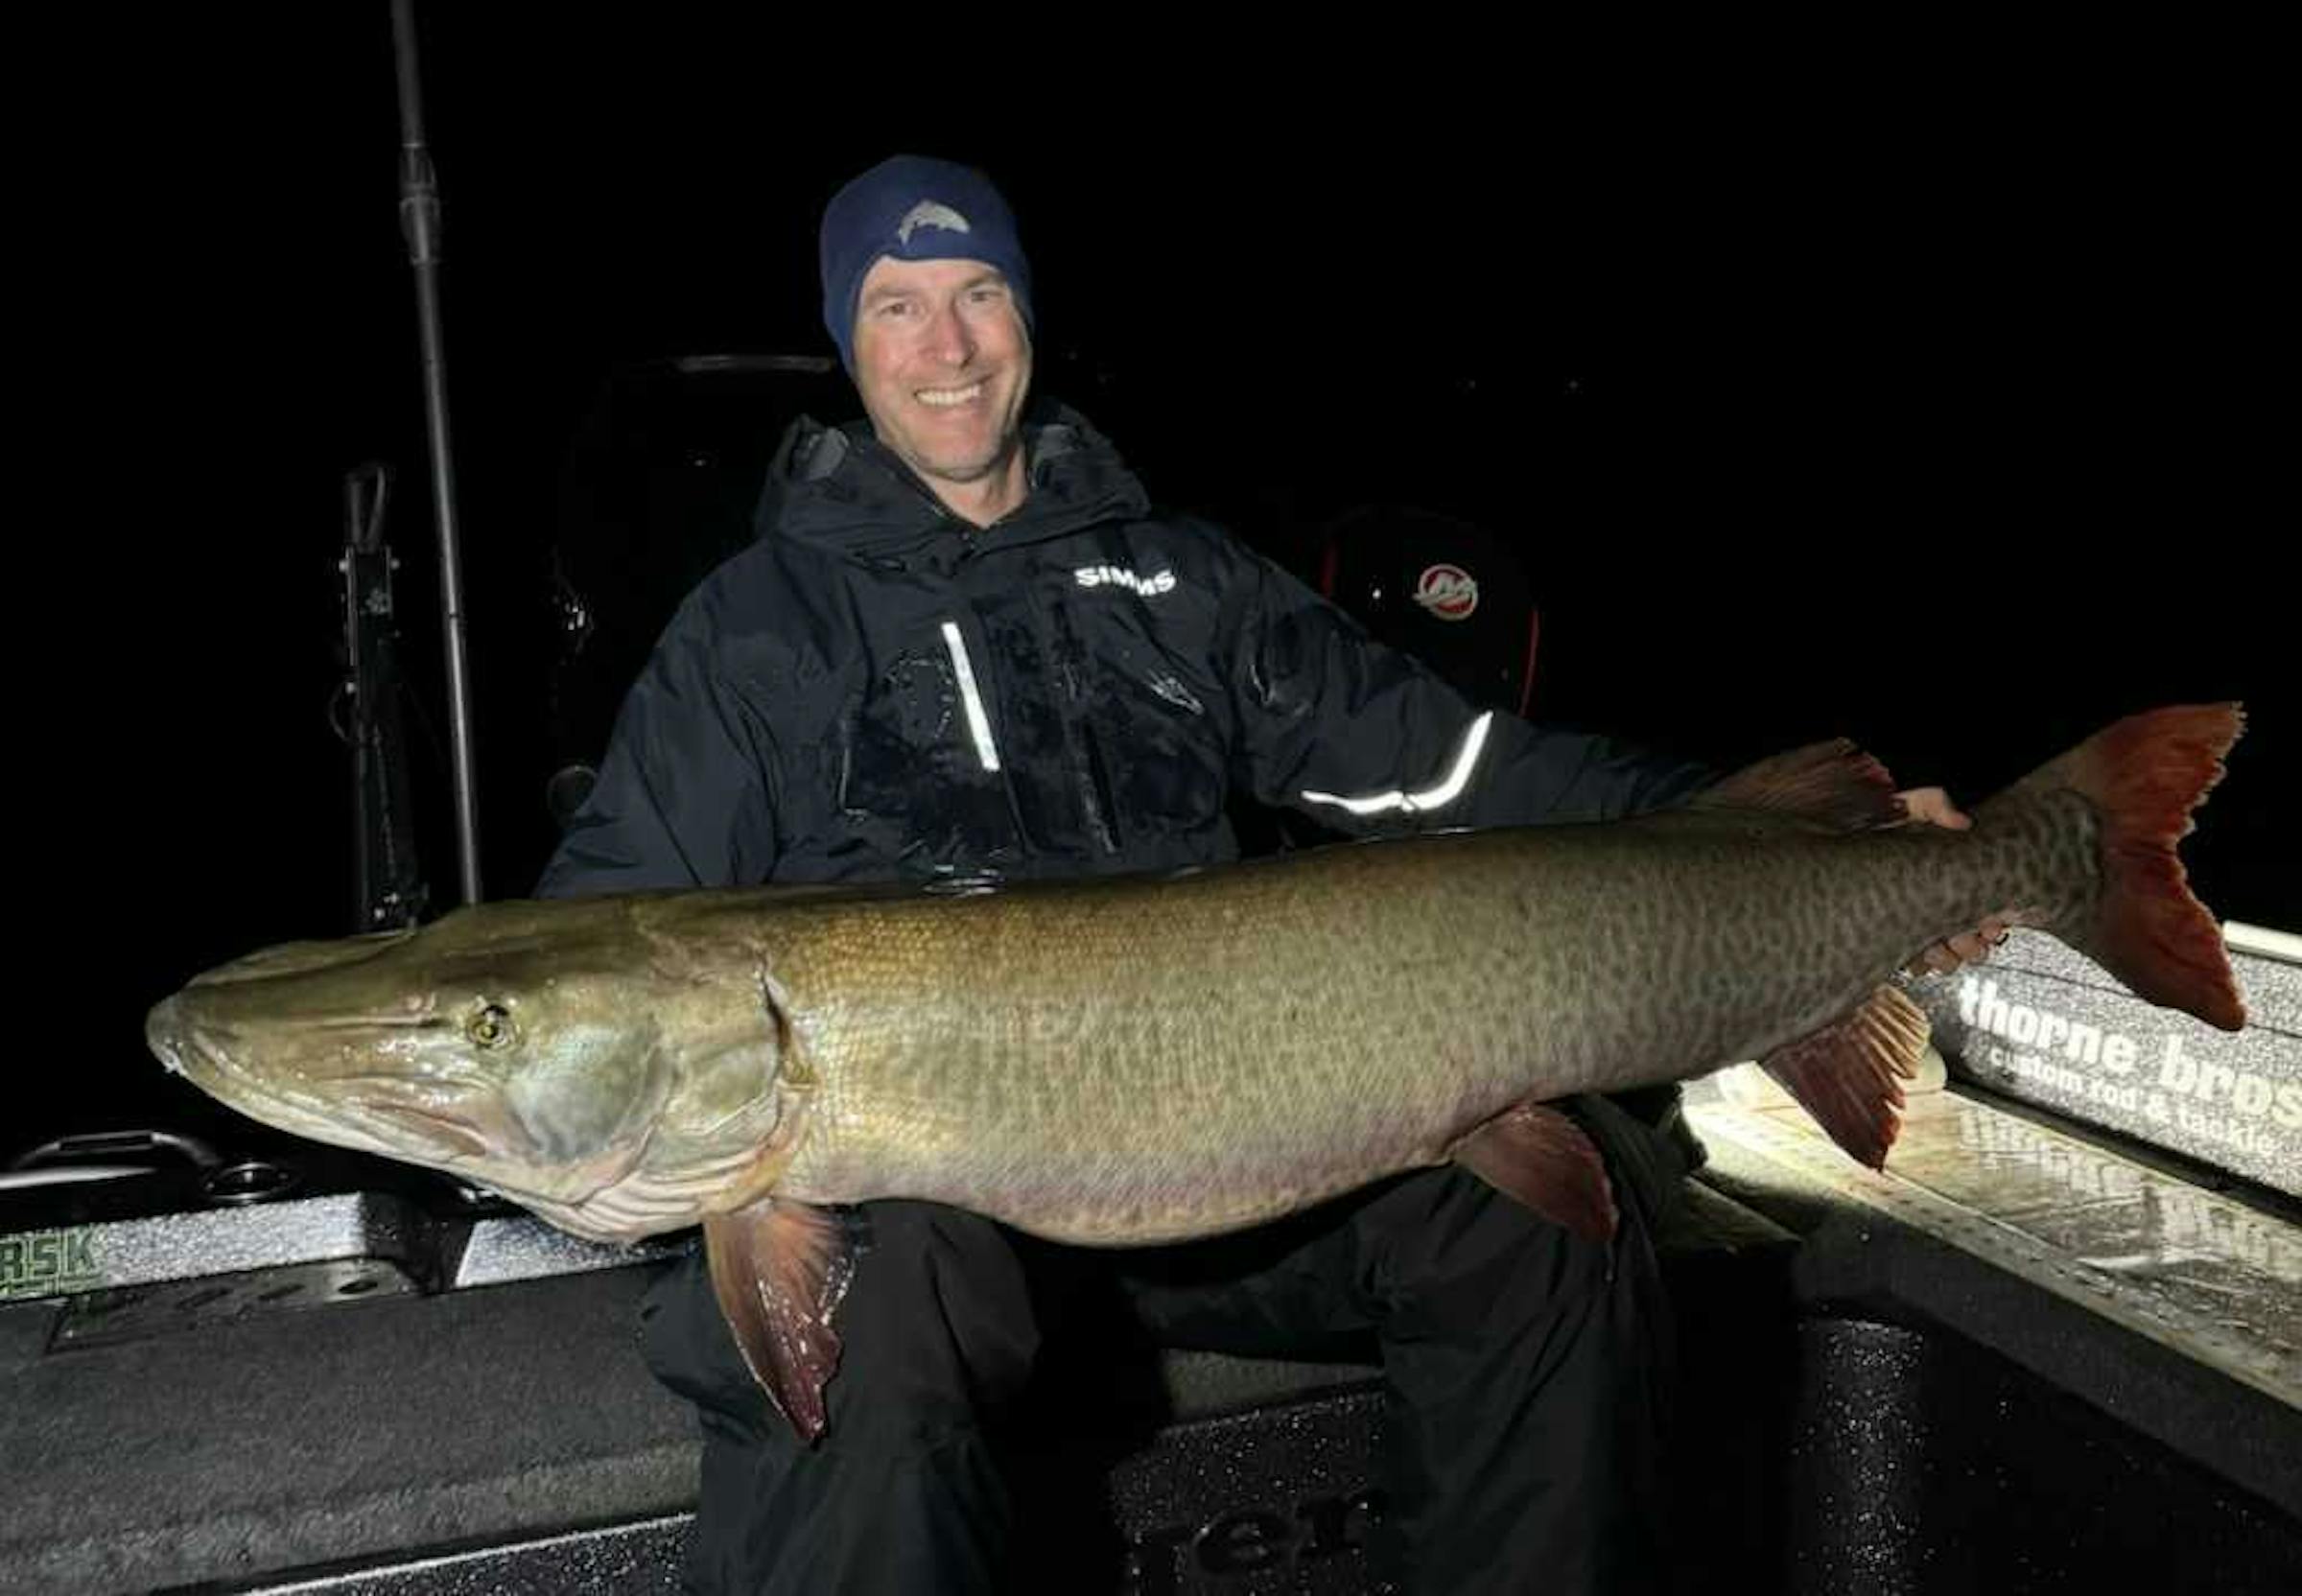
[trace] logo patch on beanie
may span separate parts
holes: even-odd
[[[925,200],[914,206],[903,219],[897,229],[899,243],[907,246],[912,233],[922,227],[932,227],[969,234],[973,229],[965,217],[950,207],[931,200]]]

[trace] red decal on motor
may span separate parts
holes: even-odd
[[[1468,618],[1478,605],[1478,587],[1475,579],[1460,567],[1441,562],[1426,568],[1418,579],[1414,595],[1416,601],[1442,620],[1460,621]]]

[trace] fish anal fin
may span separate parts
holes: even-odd
[[[1901,1082],[1916,1078],[1930,1034],[1925,1013],[1897,988],[1883,985],[1842,1020],[1774,1050],[1759,1061],[1764,1071],[1783,1087],[1841,1148],[1869,1168],[1881,1168],[1898,1132],[1904,1096]]]
[[[837,1213],[807,1204],[766,1198],[733,1211],[707,1215],[703,1226],[714,1292],[748,1368],[774,1405],[805,1442],[813,1443],[827,1426],[825,1389],[837,1365],[841,1346],[833,1320],[854,1274],[855,1248]]]
[[[1618,1219],[1611,1185],[1600,1151],[1589,1136],[1562,1111],[1535,1101],[1517,1104],[1468,1133],[1452,1149],[1453,1160],[1538,1214],[1586,1239],[1603,1242],[1612,1238]]]
[[[1809,745],[1750,764],[1696,796],[1690,809],[1770,812],[1810,821],[1840,831],[1861,831],[1901,824],[1908,818],[1886,765],[1849,740],[1841,739]]]

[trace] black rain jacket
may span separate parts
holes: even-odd
[[[757,536],[683,602],[622,709],[593,793],[570,825],[537,889],[544,896],[773,882],[968,881],[1162,870],[1237,857],[1228,801],[1239,791],[1352,834],[1609,818],[1683,799],[1713,774],[1599,738],[1476,712],[1443,677],[1374,641],[1347,614],[1207,521],[1157,510],[1111,445],[1074,412],[1047,406],[1026,429],[1028,493],[1022,506],[987,529],[953,517],[860,422],[837,430],[802,418],[783,438],[758,511]]]

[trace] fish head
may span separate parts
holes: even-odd
[[[649,934],[632,900],[604,899],[475,904],[417,928],[274,947],[202,974],[150,1011],[146,1039],[156,1059],[212,1096],[262,1122],[293,1134],[452,1173],[515,1199],[563,1208],[578,1205],[654,1161],[726,1162],[773,1133],[780,1033],[756,974],[733,959],[709,966],[685,943]]]

